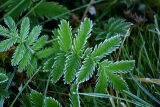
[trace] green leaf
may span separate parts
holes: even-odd
[[[46,97],[44,101],[45,105],[45,107],[62,107],[59,102],[55,100],[55,99],[50,97]]]
[[[32,55],[31,60],[28,66],[27,67],[27,76],[30,76],[28,77],[32,76],[33,72],[36,70],[37,66],[37,59],[33,56]]]
[[[108,55],[117,49],[120,45],[121,41],[121,37],[117,35],[118,36],[115,36],[105,40],[104,42],[99,44],[99,45],[95,47],[93,52],[92,53],[91,57],[94,58],[96,58],[98,60],[102,59],[104,56]]]
[[[75,50],[77,54],[78,53],[83,50],[84,47],[86,43],[88,38],[90,37],[90,33],[92,29],[92,27],[93,25],[91,20],[87,18],[86,19],[85,17],[84,22],[82,22],[79,29],[78,30],[78,34],[77,34],[75,39],[74,40],[74,52]]]
[[[118,73],[117,72],[127,73],[129,71],[133,69],[135,62],[134,60],[127,60],[125,61],[119,61],[112,63],[111,63],[108,65],[107,65],[106,69],[112,72]]]
[[[80,99],[78,94],[75,93],[78,93],[78,89],[79,85],[77,84],[72,84],[71,87],[70,91],[71,93],[69,95],[71,103],[71,107],[80,107]]]
[[[31,59],[31,52],[27,49],[25,49],[24,52],[24,56],[20,62],[19,67],[18,65],[18,70],[21,71],[23,71],[25,68],[29,63]]]
[[[107,82],[108,80],[107,81],[107,76],[103,68],[100,67],[98,73],[98,77],[95,88],[95,92],[98,93],[106,93]]]
[[[22,21],[21,25],[20,34],[21,42],[24,42],[25,39],[28,35],[30,27],[30,23],[29,18],[25,17]]]
[[[31,7],[32,1],[33,0],[12,0],[9,4],[9,6],[8,4],[6,9],[5,7],[5,12],[6,12],[5,16],[7,16],[8,15],[13,17],[14,19],[17,18],[22,15],[22,14],[25,10],[29,9],[30,5]],[[11,14],[10,12],[11,10]]]
[[[128,22],[127,23],[124,19],[116,18],[111,18],[108,20],[107,29],[107,38],[109,38],[113,36],[114,35],[118,34],[125,35],[126,34],[128,29],[131,27],[132,23]]]
[[[91,57],[87,57],[84,61],[83,64],[80,69],[77,75],[77,83],[81,83],[85,81],[89,80],[89,78],[93,75],[93,71],[95,70],[96,65],[92,58]]]
[[[67,8],[62,5],[57,4],[59,3],[53,2],[43,2],[35,8],[32,14],[35,14],[40,17],[54,18],[55,19],[59,18],[61,16],[58,17],[54,17],[59,15],[65,13],[69,10]]]
[[[17,29],[16,25],[14,21],[11,17],[8,17],[4,18],[4,21],[6,25],[7,25],[10,30],[14,31],[18,30]]]
[[[9,30],[6,28],[0,25],[0,35],[1,35],[8,38],[9,36],[10,38]]]
[[[65,63],[66,57],[64,53],[58,53],[55,59],[55,61],[52,67],[53,68],[51,72],[52,72],[51,76],[52,74],[51,78],[52,82],[56,83],[62,76],[64,72],[63,73],[64,66],[65,68]]]
[[[1,73],[0,74],[0,84],[5,82],[9,79],[8,78],[5,74]]]
[[[41,49],[46,43],[48,39],[48,36],[44,35],[45,36],[42,36],[37,40],[38,41],[34,43],[32,47],[33,50],[36,51]]]
[[[60,25],[59,26],[59,31],[58,29],[59,34],[58,39],[59,37],[59,43],[61,50],[67,52],[71,47],[72,43],[71,36],[72,36],[71,32],[71,28],[69,24],[66,20],[62,20]]]
[[[40,93],[36,91],[32,90],[31,94],[30,94],[32,105],[33,103],[34,107],[43,107],[43,95]]]
[[[0,41],[0,52],[2,52],[8,50],[10,48],[16,43],[17,39],[15,38],[10,38],[5,40],[4,39],[1,43]]]
[[[111,81],[113,83],[113,87],[118,90],[120,91],[124,90],[128,90],[128,86],[126,82],[119,76],[115,74],[111,73],[113,72],[106,71],[107,76],[109,81]]]
[[[75,77],[76,73],[77,69],[78,70],[80,63],[80,57],[74,53],[69,54],[71,55],[67,55],[67,58],[64,71],[65,71],[64,74],[64,79],[66,83],[69,83],[73,81]]]
[[[38,38],[39,34],[40,35],[42,28],[41,26],[35,26],[30,33],[27,39],[27,43],[28,45],[32,45]]]
[[[13,66],[18,65],[16,64],[20,64],[19,63],[23,57],[24,55],[24,47],[25,49],[24,44],[21,44],[18,46],[17,47],[11,61]]]
[[[54,53],[53,49],[54,51],[54,49],[50,47],[51,48],[46,48],[36,53],[37,58],[39,59],[46,58]]]
[[[52,57],[48,59],[44,64],[43,70],[44,69],[46,71],[50,70],[52,67],[54,63],[54,57]]]

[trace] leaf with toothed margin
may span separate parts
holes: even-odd
[[[121,72],[122,73],[126,73],[133,69],[135,62],[134,60],[124,60],[120,61],[112,62],[106,66],[106,69],[112,72],[117,73]]]
[[[121,77],[117,75],[112,73],[113,72],[107,71],[105,71],[107,75],[109,81],[112,82],[113,86],[115,89],[120,91],[124,90],[128,90],[128,85],[127,84],[123,79],[122,77],[121,79]]]
[[[24,44],[20,44],[16,49],[14,54],[12,58],[12,62],[11,60],[13,66],[14,66],[18,64],[19,64],[19,63],[23,57],[24,55],[24,48],[25,48]]]
[[[95,88],[95,92],[98,93],[105,93],[106,92],[107,82],[108,81],[107,76],[103,68],[104,67],[99,67],[98,72],[98,77]]]
[[[16,43],[17,39],[18,38],[12,38],[14,37],[1,41],[3,42],[0,42],[0,52],[2,52],[8,50],[10,48]]]
[[[14,21],[11,17],[7,16],[9,17],[4,18],[4,21],[6,25],[7,25],[10,30],[14,31],[18,30],[17,29],[16,25]]]
[[[26,17],[22,20],[20,32],[20,36],[21,42],[25,42],[24,41],[27,37],[29,32],[30,26],[30,21],[28,17]]]
[[[31,53],[28,49],[24,49],[24,56],[20,62],[18,67],[18,71],[23,71],[29,63],[31,59]]]
[[[77,34],[75,39],[74,40],[74,50],[78,55],[79,53],[79,52],[83,50],[86,43],[87,43],[87,39],[89,38],[91,34],[90,35],[93,25],[91,20],[87,18],[85,18],[83,22],[81,24],[78,30],[78,34]]]
[[[42,28],[41,26],[35,26],[29,34],[27,40],[26,41],[28,45],[32,45],[35,41],[36,43],[36,41],[38,38],[41,32]]]
[[[89,80],[89,79],[93,74],[94,69],[95,71],[96,64],[91,57],[87,57],[84,61],[82,66],[81,67],[78,73],[77,74],[77,82],[80,83],[84,82],[85,81]]]
[[[43,105],[43,95],[40,93],[36,91],[32,90],[31,94],[30,95],[31,101],[33,106],[36,107],[42,107]]]
[[[55,56],[55,61],[52,67],[51,74],[52,75],[51,78],[52,82],[56,83],[61,77],[62,77],[63,73],[64,70],[63,70],[65,66],[65,62],[66,58],[65,53],[58,53],[56,57]]]
[[[69,54],[71,55],[67,55],[67,58],[64,70],[65,71],[64,74],[64,79],[66,83],[70,83],[71,82],[75,79],[76,73],[77,69],[78,70],[80,63],[80,57],[76,54],[74,53]]]
[[[54,63],[54,57],[50,57],[52,58],[49,58],[44,64],[43,70],[44,69],[43,71],[47,71],[46,72],[50,70],[52,67]]]
[[[96,58],[98,60],[102,59],[104,56],[108,55],[117,49],[120,45],[121,41],[121,37],[118,35],[116,36],[115,36],[105,40],[105,41],[101,43],[97,46],[95,47],[91,55],[92,58]]]
[[[71,87],[69,96],[70,98],[71,103],[71,107],[80,107],[80,99],[79,94],[75,94],[78,93],[78,89],[79,85],[77,84],[72,84]]]
[[[59,31],[58,29],[59,37],[58,35],[59,42],[58,42],[60,46],[61,50],[67,52],[71,47],[72,42],[71,37],[72,35],[71,30],[72,30],[69,24],[70,23],[65,20],[62,20],[60,25],[59,26]]]
[[[62,107],[60,103],[56,100],[55,99],[50,97],[46,97],[44,100],[44,107]]]

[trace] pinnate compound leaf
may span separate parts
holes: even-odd
[[[2,52],[8,50],[10,48],[16,43],[17,39],[15,38],[10,38],[5,40],[4,39],[1,43],[0,41],[0,52]]]
[[[69,54],[71,55],[67,55],[67,58],[64,71],[65,71],[64,74],[64,79],[66,83],[69,83],[73,81],[76,75],[76,71],[78,70],[80,63],[80,59],[78,55],[74,53]]]
[[[96,65],[92,58],[91,57],[87,57],[84,61],[83,64],[80,69],[78,73],[77,74],[77,82],[80,83],[84,82],[85,81],[89,80],[89,78],[93,75],[93,71],[95,70]]]
[[[90,37],[90,35],[92,28],[93,25],[91,20],[87,18],[86,19],[85,17],[84,22],[82,22],[79,29],[78,30],[78,34],[77,34],[75,39],[74,40],[74,50],[75,50],[77,54],[78,52],[79,54],[80,50],[81,52],[84,47],[86,43],[88,38]]]
[[[52,67],[52,71],[50,72],[52,72],[51,76],[52,74],[51,78],[52,82],[56,83],[62,76],[63,74],[63,70],[65,66],[65,63],[66,57],[64,53],[58,53],[55,59],[55,61]]]
[[[117,49],[120,45],[121,41],[121,37],[118,35],[116,36],[115,36],[105,40],[104,42],[99,44],[99,45],[94,48],[94,51],[93,51],[91,56],[94,58],[98,58],[98,60],[102,59],[105,55],[108,55]]]
[[[61,50],[67,52],[71,47],[72,43],[71,36],[72,36],[71,32],[71,28],[69,24],[66,20],[62,20],[60,25],[59,26],[59,31],[58,29],[59,37],[58,35],[59,41],[59,43]]]
[[[23,57],[24,55],[24,47],[25,49],[24,44],[20,44],[16,49],[14,54],[12,58],[12,62],[11,60],[13,66],[18,65],[16,64],[20,64],[19,63]]]

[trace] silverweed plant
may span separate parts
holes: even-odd
[[[72,33],[72,28],[69,23],[65,20],[61,20],[60,23],[59,28],[53,31],[54,37],[53,42],[53,46],[49,47],[45,47],[48,42],[48,37],[45,35],[40,36],[42,28],[41,26],[35,26],[30,32],[30,22],[28,17],[23,19],[19,30],[11,17],[7,17],[4,22],[8,27],[0,26],[0,35],[7,39],[0,41],[0,51],[3,52],[8,50],[14,46],[15,50],[11,59],[11,66],[16,67],[18,72],[26,71],[28,77],[32,76],[33,72],[35,72],[38,66],[42,66],[43,70],[50,75],[48,75],[49,79],[47,83],[48,85],[50,80],[53,85],[62,77],[65,84],[69,84],[71,86],[69,95],[71,103],[69,104],[73,107],[80,107],[80,100],[79,85],[87,81],[95,74],[97,74],[97,79],[95,87],[95,92],[94,96],[99,96],[98,92],[99,93],[106,93],[107,86],[112,86],[116,90],[120,92],[124,90],[129,90],[127,84],[120,74],[128,73],[133,69],[135,62],[134,60],[125,60],[117,61],[109,60],[107,56],[108,56],[113,52],[119,49],[126,37],[126,35],[129,36],[129,29],[131,24],[122,20],[115,21],[114,21],[112,25],[111,21],[115,20],[114,18],[110,19],[110,23],[108,27],[108,35],[105,40],[98,44],[93,47],[88,47],[87,41],[91,37],[91,33],[93,25],[93,23],[90,19],[86,18],[83,21],[75,34]],[[39,107],[59,107],[62,105],[52,97],[46,97],[47,87],[44,95],[34,90],[32,90],[30,95],[28,95],[30,106]],[[123,27],[123,33],[119,32],[122,29],[116,30],[113,25],[116,25],[116,27]],[[43,59],[44,65],[39,65],[38,60]],[[0,76],[7,77],[3,74],[0,74]],[[140,103],[136,103],[140,105],[144,105]],[[2,82],[6,80],[2,80]]]

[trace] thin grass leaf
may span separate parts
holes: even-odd
[[[36,51],[40,50],[46,43],[48,39],[48,36],[44,35],[45,36],[41,36],[37,41],[37,42],[34,43],[32,47],[33,50]]]
[[[42,28],[41,26],[35,26],[30,33],[27,39],[27,43],[28,45],[32,45],[38,38],[39,34],[40,35]]]
[[[15,38],[10,38],[5,40],[4,39],[1,43],[0,41],[0,52],[2,52],[8,50],[10,48],[16,43],[17,39]]]
[[[66,83],[70,83],[71,82],[75,79],[76,73],[76,72],[78,69],[80,64],[80,60],[79,56],[74,53],[69,54],[71,55],[67,55],[67,58],[64,70],[65,71],[64,74],[64,79]]]
[[[16,25],[14,21],[11,17],[8,17],[4,18],[4,21],[5,23],[11,31],[16,31],[17,29]]]
[[[52,82],[56,83],[62,76],[64,72],[63,73],[64,66],[65,68],[65,63],[66,57],[64,53],[58,53],[55,59],[55,61],[52,67],[53,68],[51,72],[52,72],[51,76],[52,74],[51,78]]]
[[[112,82],[113,86],[116,90],[122,91],[123,90],[128,90],[128,86],[126,82],[119,76],[115,74],[111,73],[113,72],[105,71],[107,75],[108,80],[111,82]]]
[[[87,41],[87,39],[90,37],[91,33],[90,35],[93,25],[91,20],[87,18],[86,19],[85,17],[84,22],[82,22],[79,29],[78,30],[78,34],[77,34],[75,39],[74,40],[74,52],[75,50],[77,54],[78,53],[81,51],[82,51],[82,48],[83,50],[85,45]]]
[[[72,35],[71,30],[72,30],[69,24],[70,23],[65,20],[62,20],[60,25],[59,26],[59,31],[58,29],[59,36],[58,37],[59,39],[59,43],[61,50],[67,52],[71,47],[72,42],[71,37]]]
[[[30,94],[32,105],[35,107],[42,107],[43,105],[43,95],[40,93],[36,91],[32,90],[31,94]]]
[[[99,45],[95,47],[93,52],[92,53],[91,57],[94,58],[96,58],[98,60],[102,59],[104,56],[108,55],[117,49],[120,45],[121,41],[121,37],[118,35],[116,36],[115,36],[105,40],[104,42],[99,44]]]
[[[80,107],[80,99],[78,94],[76,93],[78,93],[78,89],[79,85],[77,84],[72,84],[70,91],[71,93],[69,95],[71,103],[71,107]]]
[[[93,75],[93,71],[95,70],[96,65],[92,58],[91,57],[87,57],[84,61],[83,64],[80,69],[77,75],[77,83],[81,83],[85,81],[89,80],[89,78]]]
[[[11,61],[13,66],[16,66],[18,63],[19,65],[19,63],[23,57],[24,55],[24,47],[25,49],[24,44],[20,44],[16,49]]]
[[[29,31],[30,27],[30,23],[29,18],[25,17],[22,21],[20,30],[20,34],[21,42],[24,42],[25,38],[27,38]]]
[[[18,70],[21,71],[23,71],[29,63],[31,59],[31,52],[27,49],[25,49],[24,52],[24,56],[20,62],[19,67],[18,65]]]
[[[46,97],[44,100],[44,107],[62,107],[58,101],[53,98],[49,97]]]

